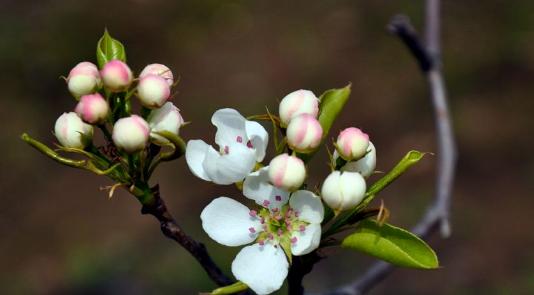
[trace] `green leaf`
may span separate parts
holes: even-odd
[[[327,138],[329,132],[331,127],[346,103],[347,102],[351,92],[351,83],[345,87],[337,89],[330,89],[323,93],[320,97],[320,105],[319,107],[320,111],[318,119],[323,129],[323,139]]]
[[[235,283],[234,284],[218,288],[211,292],[210,294],[215,295],[223,295],[232,294],[247,290],[248,286],[240,281],[239,281]]]
[[[377,222],[370,220],[366,220],[361,222],[357,231],[344,239],[342,243],[342,247],[360,251],[395,265],[412,268],[427,269],[434,269],[439,267],[438,259],[434,251],[422,240],[408,231],[385,223],[381,227]]]
[[[103,35],[98,42],[97,45],[96,55],[99,68],[101,68],[108,62],[112,60],[117,59],[126,62],[126,55],[124,47],[122,43],[115,39],[111,37],[106,29]]]

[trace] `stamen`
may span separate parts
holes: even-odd
[[[249,140],[247,143],[247,147],[249,148],[253,148],[253,145],[251,141]]]
[[[250,210],[249,215],[252,217],[256,217],[257,215],[257,211],[253,210]]]
[[[298,237],[292,237],[290,241],[291,241],[292,244],[296,244],[298,239],[296,238]]]
[[[263,217],[260,218],[260,223],[263,224],[265,223],[265,218]]]
[[[243,140],[241,136],[237,136],[236,140],[238,143],[242,143]]]
[[[263,203],[264,208],[265,207],[269,207],[270,203],[270,201],[268,200],[264,200]]]
[[[282,229],[278,229],[278,230],[277,232],[280,237],[281,235],[282,237],[283,233]]]
[[[304,225],[300,225],[299,227],[299,231],[302,232],[304,232],[306,228],[306,226]]]
[[[294,217],[299,217],[300,213],[300,212],[295,210],[294,215],[296,216]]]
[[[282,200],[281,196],[277,195],[276,197],[275,195],[275,200],[279,202]]]
[[[258,244],[261,246],[264,246],[265,245],[265,241],[263,240],[258,240]]]
[[[275,239],[274,238],[273,234],[269,233],[268,236],[269,239],[271,240]]]
[[[225,146],[224,149],[225,154],[228,154],[229,152],[229,147],[227,146]]]
[[[277,213],[279,210],[279,208],[276,208],[276,207],[272,209],[273,214],[274,213]]]
[[[256,231],[254,227],[251,227],[248,229],[250,233],[255,233]]]

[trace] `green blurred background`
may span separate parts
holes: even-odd
[[[422,26],[423,1],[162,1],[158,0],[94,1],[27,1],[4,0],[0,2],[1,138],[2,153],[0,187],[0,294],[194,294],[214,288],[196,262],[174,243],[162,236],[155,220],[140,214],[139,202],[121,190],[111,199],[98,187],[112,184],[107,179],[58,165],[26,146],[18,137],[24,130],[47,143],[53,143],[52,126],[61,112],[73,110],[75,104],[60,77],[81,60],[95,61],[95,44],[105,27],[126,46],[130,66],[138,73],[148,62],[166,63],[181,79],[174,102],[192,124],[182,130],[184,138],[201,138],[212,142],[215,130],[208,121],[212,113],[220,107],[233,107],[248,115],[264,112],[265,105],[276,111],[277,101],[291,91],[305,87],[317,93],[352,82],[353,96],[332,131],[353,125],[368,131],[379,152],[378,170],[388,170],[407,150],[435,151],[433,117],[426,85],[414,61],[398,39],[386,33],[385,27],[392,15],[401,12],[410,16],[418,29]],[[453,235],[445,241],[436,236],[429,241],[439,254],[443,268],[433,271],[397,270],[371,294],[534,294],[534,264],[532,224],[534,160],[532,80],[534,73],[534,1],[480,1],[468,0],[443,2],[443,62],[459,149],[458,169],[452,216]],[[226,271],[237,250],[212,243],[200,227],[199,212],[212,198],[222,195],[241,197],[235,188],[215,186],[191,176],[183,159],[162,166],[154,179],[161,184],[163,196],[183,227],[206,245]],[[406,227],[413,226],[433,194],[436,158],[428,157],[379,196],[392,212],[391,222]],[[336,250],[326,253],[332,257],[319,263],[304,283],[309,290],[322,291],[353,279],[374,260],[357,253]],[[327,172],[325,152],[312,161],[311,184],[319,184]]]

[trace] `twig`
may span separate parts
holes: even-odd
[[[173,216],[169,212],[163,200],[160,195],[159,186],[156,185],[152,190],[154,198],[154,201],[149,204],[144,205],[142,209],[142,214],[148,214],[152,215],[160,222],[161,230],[165,236],[177,242],[195,258],[203,268],[211,279],[219,286],[231,285],[234,281],[226,276],[215,263],[211,258],[204,245],[186,234],[177,223]]]
[[[435,114],[435,119],[438,153],[436,188],[435,198],[432,204],[427,209],[423,217],[412,230],[416,235],[426,238],[439,229],[442,237],[448,237],[450,234],[449,215],[456,160],[456,149],[447,102],[445,87],[441,70],[440,55],[440,32],[439,0],[427,0],[425,14],[426,27],[425,34],[426,44],[423,44],[406,16],[395,16],[388,27],[391,32],[399,37],[408,48],[417,61],[423,73],[426,77]],[[361,277],[349,284],[329,293],[334,294],[355,295],[364,294],[388,276],[395,268],[390,264],[380,261],[371,266]]]

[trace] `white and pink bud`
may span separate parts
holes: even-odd
[[[113,128],[112,138],[115,145],[119,148],[129,153],[133,153],[144,149],[148,141],[150,132],[148,123],[141,117],[136,115],[132,115],[132,116],[119,119],[115,124]]]
[[[305,166],[303,161],[297,157],[286,154],[281,154],[272,159],[269,165],[268,173],[269,179],[272,184],[277,187],[282,188],[288,191],[292,191],[296,190],[300,188],[304,182],[306,175],[306,171]]]
[[[55,135],[61,145],[65,147],[82,149],[88,145],[91,141],[93,136],[93,128],[91,125],[84,123],[80,117],[74,112],[70,112],[68,113],[63,113],[56,121],[54,131],[55,131]]]
[[[297,90],[285,96],[280,103],[279,108],[279,114],[281,122],[282,127],[287,126],[292,119],[297,116],[303,114],[308,114],[316,118],[318,114],[319,110],[319,100],[314,93],[308,90]]]
[[[131,70],[126,63],[119,60],[112,60],[104,65],[100,73],[105,87],[114,92],[121,92],[126,90],[131,84],[133,80],[133,75]]]
[[[151,131],[150,136],[153,142],[159,144],[164,144],[169,142],[168,140],[157,133],[162,131],[166,131],[178,136],[180,127],[185,123],[180,113],[179,109],[170,102],[166,102],[161,108],[151,111],[148,117],[148,123],[150,127]]]
[[[359,172],[364,178],[366,178],[372,175],[376,167],[376,150],[374,145],[369,141],[369,146],[366,153],[364,157],[356,161],[351,161],[346,163],[341,169],[343,171]],[[334,154],[334,160],[337,155],[337,150]]]
[[[286,131],[287,141],[288,145],[295,151],[304,153],[309,152],[317,148],[320,144],[322,139],[323,131],[321,126],[318,120],[313,116],[309,114],[301,114],[290,121]]]
[[[338,212],[353,208],[361,202],[365,196],[366,190],[366,182],[361,174],[354,172],[346,172],[334,171],[325,179],[321,190],[322,198],[329,207]]]
[[[366,154],[369,143],[369,136],[363,132],[359,129],[354,127],[349,127],[340,132],[335,145],[337,150],[339,154],[344,160],[348,161],[357,160],[361,158]]]
[[[68,89],[74,97],[78,98],[83,95],[94,93],[101,85],[101,80],[99,72],[97,68],[93,63],[89,62],[80,62],[71,70],[67,78]]]
[[[106,121],[109,111],[109,107],[107,101],[98,93],[93,94],[83,95],[75,108],[75,112],[86,122],[92,124],[100,124]]]
[[[161,107],[167,100],[170,95],[170,87],[167,82],[164,78],[158,75],[152,74],[148,74],[140,79],[137,88],[137,95],[140,101],[143,106],[152,109]]]
[[[160,76],[166,80],[169,86],[172,86],[174,82],[173,74],[171,70],[166,66],[162,64],[154,63],[155,64],[150,64],[145,67],[141,72],[139,76],[140,79],[148,75],[156,75]]]

